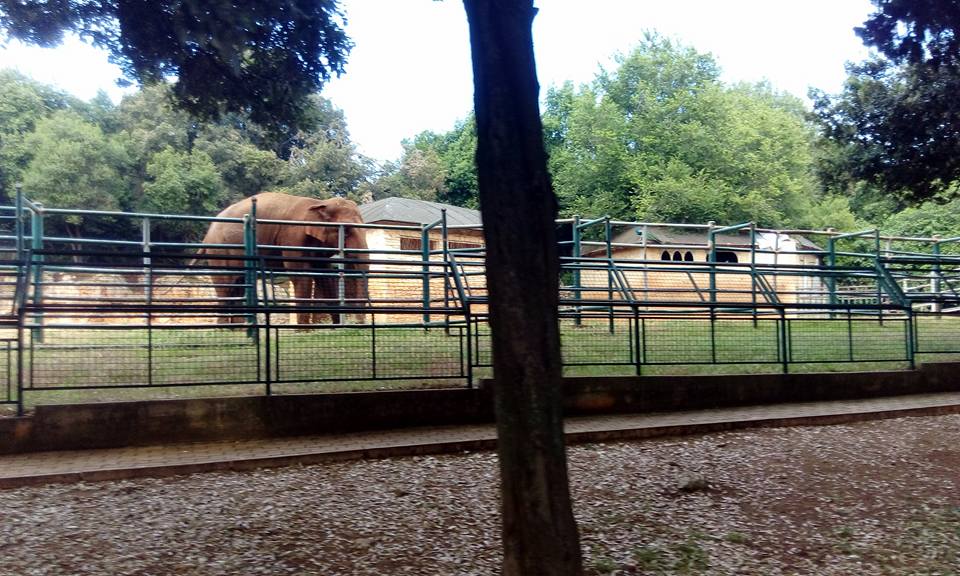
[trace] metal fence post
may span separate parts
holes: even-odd
[[[441,208],[441,245],[443,264],[443,294],[444,314],[445,334],[449,335],[450,331],[450,300],[449,296],[450,288],[450,263],[448,241],[448,233],[447,212],[446,208]]]
[[[710,264],[709,269],[709,284],[710,310],[709,314],[711,331],[711,335],[712,357],[715,358],[715,347],[713,331],[716,314],[717,293],[716,270],[716,250],[715,233],[716,223],[712,220],[708,222],[708,260]]]
[[[647,362],[647,339],[646,322],[646,318],[640,318],[640,334],[641,342],[640,357],[640,361],[641,365]]]
[[[22,183],[15,183],[15,224],[16,246],[17,260],[22,264],[24,252],[24,243],[23,200]]]
[[[257,320],[255,308],[257,303],[256,270],[257,262],[254,260],[257,254],[256,225],[256,199],[252,199],[251,212],[243,217],[244,235],[244,254],[245,306],[251,310],[247,313],[248,324],[247,333],[250,338],[258,339]]]
[[[142,235],[142,247],[143,255],[142,262],[145,274],[146,285],[145,288],[146,301],[148,305],[152,304],[153,282],[152,259],[150,255],[151,251],[151,222],[149,217],[145,217],[142,221],[141,231]],[[148,313],[148,321],[151,315]]]
[[[573,239],[573,257],[574,267],[572,276],[573,290],[573,298],[576,303],[575,310],[574,322],[576,326],[580,326],[582,322],[579,303],[581,299],[581,276],[580,272],[581,242],[580,217],[578,214],[573,217],[573,225],[572,229]]]
[[[341,308],[340,321],[341,324],[346,324],[346,314],[341,311],[346,307],[345,280],[345,260],[346,256],[345,251],[345,226],[341,223],[338,227],[338,257],[339,261],[337,265],[338,275],[338,304]]]
[[[913,313],[913,309],[908,307],[906,310],[905,331],[906,345],[906,351],[910,369],[914,369],[916,367],[915,356],[916,352],[914,343],[915,333],[915,329],[914,324],[916,316]]]
[[[376,329],[376,314],[371,314],[371,377],[376,380],[377,376],[377,356],[376,352],[377,348]]]
[[[756,260],[756,222],[750,222],[750,241],[751,245],[750,260],[751,293],[753,324],[754,328],[758,327],[757,292],[758,283],[757,279]]]
[[[847,309],[847,318],[848,340],[848,358],[850,362],[854,362],[854,342],[853,333],[852,310],[849,306]]]
[[[879,270],[881,266],[881,246],[879,229],[874,229],[874,241],[875,253],[874,257],[875,263],[875,269]],[[884,316],[883,318],[882,290],[881,283],[878,278],[876,285],[877,311],[880,326],[883,326]]]
[[[935,260],[932,273],[931,283],[930,287],[935,299],[933,306],[933,311],[937,313],[939,318],[943,305],[940,296],[940,283],[942,275],[941,264],[941,249],[940,242],[941,238],[938,234],[933,236],[932,254]]]
[[[611,303],[609,306],[609,333],[613,335],[615,331],[614,322],[614,306],[612,305],[613,295],[613,268],[614,266],[613,261],[611,240],[612,234],[612,228],[610,216],[608,214],[605,218],[605,241],[606,255],[608,267],[607,280],[607,298]]]
[[[647,304],[649,301],[649,280],[648,275],[649,263],[647,262],[650,258],[647,252],[648,246],[648,225],[645,223],[640,231],[641,236],[642,256],[644,261],[642,270],[643,288],[643,301]],[[649,309],[649,307],[645,307],[645,311]]]
[[[831,235],[827,240],[827,264],[829,269],[827,273],[828,302],[831,307],[836,306],[837,302],[836,284],[836,280],[834,276],[836,263],[836,237]],[[832,233],[833,229],[828,227],[827,232]],[[834,313],[831,311],[831,319]]]
[[[421,224],[421,255],[423,262],[421,270],[422,276],[422,297],[424,312],[422,316],[424,327],[431,321],[431,316],[428,311],[430,307],[430,269],[429,260],[430,256],[429,241],[429,236],[430,228]]]
[[[24,412],[24,389],[25,371],[24,360],[23,311],[18,312],[17,337],[17,349],[16,353],[17,357],[17,416],[23,416]]]
[[[148,385],[153,385],[153,356],[152,311],[153,282],[152,259],[150,256],[151,248],[151,220],[146,216],[141,222],[142,246],[143,255],[142,262],[144,268],[145,292],[145,296],[147,307],[147,311],[145,315],[147,326],[147,379]]]
[[[469,303],[465,305],[466,345],[466,369],[467,387],[473,389],[473,366],[474,362],[473,353],[473,345],[474,347],[473,335],[474,331],[472,325],[473,320]],[[476,352],[479,354],[479,350]]]
[[[267,396],[272,395],[272,362],[271,347],[272,343],[271,338],[271,309],[272,303],[267,300],[268,286],[268,273],[260,274],[262,290],[266,304],[264,307],[264,324],[265,328],[263,341],[264,343],[263,355],[264,359],[264,376],[265,392]],[[262,259],[258,259],[258,267],[265,271],[266,266],[262,263]],[[270,283],[272,289],[272,275],[270,275]]]
[[[789,372],[789,365],[787,335],[787,321],[785,313],[785,309],[781,307],[779,310],[780,317],[778,320],[778,328],[777,332],[778,342],[778,349],[780,353],[780,359],[782,367],[782,372],[785,374]]]
[[[44,259],[43,255],[37,252],[43,250],[44,224],[43,205],[35,202],[36,209],[31,211],[31,244],[33,252],[32,258],[33,262],[34,304],[41,308],[43,298],[43,272],[42,263]],[[43,342],[43,314],[42,309],[38,309],[35,313],[35,319],[36,327],[32,329],[32,337],[35,342]]]
[[[641,346],[641,338],[640,334],[641,330],[641,322],[639,316],[639,309],[635,304],[633,307],[633,347],[635,355],[635,369],[638,376],[642,375],[642,362],[643,362]]]

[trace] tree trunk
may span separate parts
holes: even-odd
[[[487,283],[489,292],[502,501],[505,576],[576,575],[583,573],[579,538],[571,506],[562,424],[561,358],[557,317],[559,264],[554,227],[557,205],[548,174],[538,102],[539,91],[534,62],[531,27],[535,12],[531,0],[464,0],[469,22],[474,76],[478,145],[476,159],[487,256]]]

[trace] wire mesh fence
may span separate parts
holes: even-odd
[[[23,403],[23,391],[36,396],[59,391],[89,392],[93,390],[180,389],[285,393],[353,388],[396,386],[469,386],[492,374],[492,349],[482,242],[477,229],[363,225],[369,243],[363,248],[344,244],[345,225],[329,225],[339,240],[327,246],[265,246],[248,235],[242,244],[224,244],[198,258],[198,244],[173,241],[187,232],[201,232],[213,218],[190,217],[177,235],[157,228],[166,215],[84,214],[85,223],[128,221],[124,238],[109,238],[95,229],[83,238],[44,236],[43,217],[53,230],[70,211],[35,212],[13,242],[0,221],[0,363],[0,404]],[[670,373],[730,366],[742,371],[841,370],[877,365],[907,367],[918,358],[960,358],[960,315],[956,256],[887,249],[867,255],[870,239],[862,234],[829,236],[829,251],[795,235],[749,227],[661,229],[655,234],[624,222],[618,242],[584,242],[564,255],[559,314],[564,373],[574,375]],[[227,222],[250,233],[261,220]],[[689,231],[702,229],[711,241],[703,243]]]

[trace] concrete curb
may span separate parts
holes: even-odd
[[[215,471],[240,471],[353,460],[447,454],[469,451],[487,451],[496,449],[496,438],[487,437],[446,442],[414,443],[400,445],[261,456],[246,458],[212,459],[208,461],[172,464],[143,465],[120,468],[0,477],[0,489],[6,489],[55,483],[89,482],[141,478],[155,478]],[[566,437],[569,444],[625,440],[632,440],[703,434],[726,431],[762,428],[833,425],[914,416],[930,416],[960,413],[960,404],[943,405],[790,417],[764,418],[659,426],[601,429],[567,432]]]

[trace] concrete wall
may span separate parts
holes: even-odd
[[[402,391],[110,403],[61,406],[39,406],[30,417],[0,419],[0,454],[58,450],[331,433],[394,428],[488,422],[493,421],[492,385],[487,381],[478,389]],[[636,377],[568,378],[564,383],[567,415],[642,412],[673,411],[757,404],[849,399],[917,393],[960,391],[960,363],[922,365],[918,370],[863,373],[843,373]]]
[[[34,414],[26,417],[0,419],[0,454],[52,450],[145,445],[200,441],[229,440],[357,431],[418,426],[492,421],[492,402],[488,391],[460,389],[249,397],[38,406]]]

